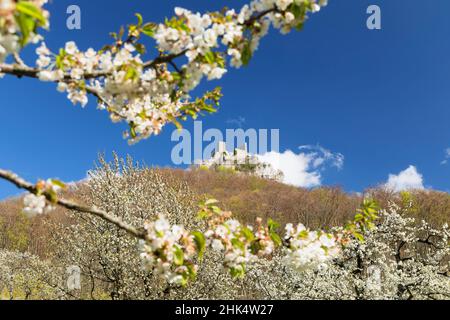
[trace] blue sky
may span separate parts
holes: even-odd
[[[389,174],[396,174],[413,164],[422,175],[424,186],[446,191],[450,190],[450,164],[441,164],[450,145],[450,38],[450,2],[446,0],[421,1],[417,0],[354,0],[344,1],[330,0],[329,6],[311,18],[303,31],[283,36],[274,30],[264,40],[249,67],[237,70],[233,69],[219,82],[205,84],[201,89],[221,84],[225,95],[219,113],[203,118],[205,128],[228,128],[238,125],[231,120],[244,118],[243,128],[280,128],[280,151],[292,150],[298,154],[301,145],[320,145],[345,157],[344,167],[340,170],[331,167],[321,172],[321,184],[326,185],[339,185],[348,191],[357,191],[387,181]],[[171,166],[171,150],[176,144],[169,139],[174,128],[167,126],[162,134],[130,147],[121,136],[124,126],[111,123],[105,112],[96,110],[93,99],[85,109],[72,106],[65,96],[56,91],[54,85],[33,80],[6,77],[0,81],[0,93],[2,97],[3,119],[0,129],[0,167],[10,169],[33,181],[39,178],[58,177],[66,181],[81,180],[93,165],[98,153],[103,152],[110,158],[113,150],[122,155],[129,154],[148,165]],[[134,12],[141,12],[146,20],[159,21],[171,15],[176,5],[199,11],[219,9],[224,6],[239,8],[245,1],[172,0],[156,1],[58,0],[47,6],[51,12],[51,32],[46,35],[48,46],[55,51],[69,40],[75,40],[81,49],[98,48],[110,41],[108,33],[134,20]],[[66,9],[71,4],[80,5],[82,12],[82,30],[71,31],[65,27]],[[382,31],[371,31],[366,28],[366,8],[371,4],[380,5],[382,12]],[[19,191],[0,180],[0,198],[16,195]],[[27,49],[25,59],[33,59],[33,49]],[[185,128],[193,128],[189,122]]]

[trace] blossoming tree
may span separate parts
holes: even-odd
[[[221,97],[220,87],[206,93],[199,97],[189,95],[204,79],[211,80],[220,79],[227,71],[228,65],[238,68],[249,63],[261,40],[272,27],[286,34],[294,29],[300,30],[310,15],[318,11],[326,4],[327,0],[255,0],[238,10],[227,10],[202,14],[175,7],[175,16],[159,24],[144,21],[142,15],[136,14],[137,22],[113,34],[114,42],[98,50],[91,48],[81,51],[74,42],[67,42],[64,48],[54,51],[46,46],[41,30],[49,27],[49,13],[43,8],[48,0],[2,0],[0,7],[0,75],[33,78],[55,84],[58,91],[66,93],[70,101],[83,107],[87,105],[89,96],[94,97],[99,108],[107,112],[113,122],[125,121],[129,128],[123,135],[131,144],[159,133],[166,124],[172,123],[179,127],[181,121],[197,117],[201,112],[214,113]],[[348,228],[335,233],[308,230],[302,225],[287,225],[285,237],[278,235],[276,222],[256,220],[256,227],[243,225],[218,207],[215,200],[208,200],[201,205],[200,217],[207,221],[208,230],[204,232],[187,230],[178,225],[171,225],[163,215],[155,221],[149,221],[141,228],[127,224],[112,213],[95,207],[88,207],[60,198],[57,193],[66,185],[53,179],[32,184],[5,170],[0,170],[0,177],[31,193],[24,197],[25,211],[30,216],[46,213],[55,205],[98,216],[142,240],[141,255],[148,269],[158,272],[171,283],[183,285],[195,277],[197,269],[195,261],[210,247],[223,253],[223,263],[233,276],[244,276],[247,264],[258,258],[271,255],[275,246],[285,246],[286,262],[300,270],[315,268],[339,255],[341,247],[352,237],[361,237],[361,231],[371,226],[376,214],[373,204],[368,202]],[[36,45],[37,58],[32,67],[20,58],[21,49],[30,44]],[[151,38],[157,43],[153,59],[147,59],[147,42]]]

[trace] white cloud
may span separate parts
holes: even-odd
[[[340,153],[335,154],[328,150],[319,146],[302,146],[298,149],[308,151],[297,154],[290,150],[288,150],[282,153],[275,152],[271,152],[258,156],[261,161],[271,164],[274,168],[283,172],[284,176],[283,182],[295,186],[309,188],[319,186],[322,184],[322,176],[321,172],[329,166],[333,166],[339,169],[342,169],[344,161],[344,156]]]
[[[313,163],[313,167],[316,168],[326,163],[328,163],[332,166],[336,167],[339,171],[343,168],[344,162],[344,156],[340,153],[334,153],[327,149],[326,149],[319,145],[314,146],[310,145],[299,146],[299,150],[308,150],[312,152],[311,155],[315,158]]]
[[[244,117],[240,116],[238,117],[233,119],[229,119],[226,121],[227,123],[228,124],[242,128],[246,121],[246,119]]]
[[[443,165],[447,164],[450,158],[450,148],[447,148],[445,151],[445,159],[440,163]]]
[[[423,176],[417,170],[415,166],[410,165],[408,168],[402,171],[398,175],[390,174],[387,182],[385,186],[389,189],[395,192],[418,189],[422,190],[425,189],[423,182]]]

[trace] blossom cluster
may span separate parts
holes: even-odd
[[[131,128],[123,135],[133,143],[153,134],[158,134],[166,123],[173,120],[180,115],[180,110],[188,106],[187,101],[174,87],[174,77],[169,71],[150,68],[144,70],[144,64],[140,55],[133,44],[127,43],[120,48],[100,53],[91,48],[84,52],[79,51],[74,42],[68,42],[58,55],[51,53],[44,43],[35,51],[39,56],[36,63],[41,70],[38,75],[40,80],[58,82],[58,91],[67,92],[68,98],[74,104],[78,103],[84,107],[88,102],[88,93],[94,93],[99,100],[99,109],[107,109],[113,122],[126,121]],[[104,75],[101,77],[94,77],[94,75]],[[85,83],[88,78],[90,83]]]
[[[200,81],[203,76],[207,76],[209,80],[221,78],[227,71],[224,67],[223,54],[219,54],[221,59],[214,60],[214,49],[222,45],[226,46],[225,54],[230,57],[230,64],[237,68],[247,63],[252,54],[258,49],[261,38],[266,35],[271,25],[284,33],[289,33],[293,27],[301,27],[307,17],[306,13],[319,11],[321,6],[327,5],[327,1],[305,0],[255,0],[248,4],[243,6],[238,13],[233,8],[222,14],[217,13],[207,14],[194,13],[182,8],[175,8],[175,13],[178,19],[165,24],[160,24],[155,35],[156,40],[160,49],[174,54],[185,53],[189,61],[191,71],[195,80],[191,80],[189,84],[194,87]]]
[[[286,233],[285,238],[289,244],[287,250],[288,252],[285,258],[286,263],[290,265],[295,269],[301,271],[313,269],[322,269],[326,267],[326,263],[335,258],[340,254],[340,245],[335,235],[319,231],[309,231],[302,223],[295,227],[291,224],[286,225],[286,226]]]
[[[217,200],[209,200],[201,205],[200,218],[206,219],[208,227],[206,233],[199,232],[189,233],[182,226],[170,224],[166,218],[160,216],[158,220],[145,224],[146,234],[146,240],[141,242],[141,256],[146,267],[166,279],[172,284],[185,285],[196,276],[198,267],[194,259],[197,255],[201,257],[205,248],[210,248],[215,252],[223,255],[223,268],[229,272],[234,277],[241,277],[245,275],[247,266],[256,262],[259,258],[270,257],[274,252],[276,246],[284,244],[275,231],[278,226],[271,220],[266,227],[262,222],[262,219],[258,218],[256,227],[243,225],[237,220],[232,218],[230,212],[221,210],[216,204]],[[320,231],[309,231],[300,223],[295,229],[290,223],[286,228],[285,240],[287,241],[286,255],[283,261],[294,269],[301,271],[324,269],[329,261],[339,255],[341,247],[337,236]]]
[[[23,200],[24,206],[23,212],[29,217],[33,217],[37,215],[43,214],[46,208],[47,204],[46,198],[43,194],[38,196],[30,193],[25,196]]]
[[[245,273],[246,265],[253,262],[259,257],[270,255],[273,251],[275,246],[268,233],[267,228],[262,228],[261,223],[255,233],[252,226],[244,226],[237,220],[233,219],[229,219],[222,223],[208,230],[205,234],[207,241],[207,246],[218,252],[224,253],[224,267],[234,276],[243,276]]]
[[[31,218],[48,212],[53,210],[53,206],[49,203],[48,198],[52,202],[56,202],[57,198],[57,193],[65,187],[63,183],[57,180],[53,179],[49,179],[45,181],[41,180],[36,185],[36,193],[30,193],[25,196],[23,200],[24,206],[23,210],[24,214]]]
[[[165,217],[160,216],[156,221],[146,223],[144,227],[146,231],[146,241],[141,241],[141,257],[144,262],[146,269],[150,270],[166,279],[169,283],[177,285],[186,285],[188,280],[193,278],[196,274],[197,266],[191,262],[197,251],[196,245],[193,236],[188,233],[183,227],[176,225],[171,225]]]
[[[273,247],[273,242],[261,232],[257,232],[256,239],[251,227],[243,227],[236,219],[230,219],[203,234],[199,232],[189,233],[180,225],[170,225],[167,219],[160,216],[155,222],[145,224],[146,234],[146,241],[141,241],[141,256],[147,269],[161,276],[171,284],[180,285],[186,285],[188,281],[195,277],[198,267],[194,262],[194,257],[198,255],[207,247],[224,254],[223,267],[234,276],[241,276],[245,274],[246,265],[256,260],[259,255],[272,253]],[[255,249],[255,244],[260,242],[261,246]]]
[[[19,2],[11,0],[2,0],[0,3],[0,63],[3,63],[9,55],[19,52],[21,48],[29,42],[38,43],[42,38],[37,32],[37,27],[46,27],[48,24],[47,20],[49,15],[48,11],[41,8],[49,1],[47,0],[37,0],[21,1]]]

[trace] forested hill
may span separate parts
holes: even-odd
[[[232,211],[235,216],[246,223],[254,223],[256,217],[271,218],[283,224],[290,222],[294,223],[301,222],[312,228],[327,228],[333,226],[342,225],[353,217],[362,200],[363,194],[348,194],[338,187],[322,187],[310,190],[290,186],[280,183],[230,171],[219,171],[209,170],[147,169],[138,175],[145,189],[146,170],[156,170],[164,182],[170,185],[177,185],[181,183],[190,189],[189,202],[190,210],[195,211],[197,202],[206,197],[218,199],[224,209]],[[17,198],[0,202],[0,248],[27,250],[40,254],[46,251],[46,240],[52,231],[43,224],[49,221],[67,222],[66,211],[60,208],[46,215],[33,219],[28,219],[21,213],[22,203],[21,199]],[[380,187],[366,190],[365,194],[369,194],[377,200],[381,207],[386,207],[390,201],[403,205],[410,203],[412,207],[408,210],[408,214],[420,220],[424,219],[433,224],[440,225],[450,221],[450,194],[436,191],[414,191],[397,194],[389,192]],[[64,196],[73,199],[86,202],[89,187],[84,182],[66,192]]]

